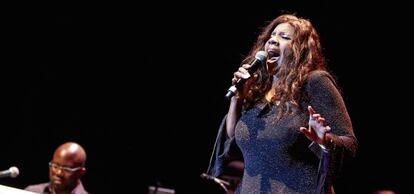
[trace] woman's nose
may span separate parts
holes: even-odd
[[[278,41],[274,38],[270,38],[272,39],[269,39],[268,44],[273,45],[278,45]]]

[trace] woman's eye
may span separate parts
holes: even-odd
[[[284,39],[289,40],[291,39],[290,36],[286,35],[282,35],[280,36]]]

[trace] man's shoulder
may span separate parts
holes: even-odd
[[[82,194],[89,194],[85,189],[81,181],[80,183],[75,189],[76,193],[79,194],[77,193]]]
[[[39,193],[43,192],[45,188],[50,184],[48,183],[42,183],[38,184],[35,184],[27,186],[24,190],[30,191],[33,192],[39,192]]]

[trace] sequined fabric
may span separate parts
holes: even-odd
[[[237,125],[235,135],[236,141],[242,152],[245,163],[245,169],[242,183],[239,188],[238,193],[311,193],[315,190],[318,165],[319,160],[307,146],[311,143],[300,132],[298,126],[307,126],[308,117],[304,111],[294,115],[287,116],[276,122],[277,107],[267,104],[262,107],[258,105],[244,113]]]
[[[239,194],[270,194],[299,193],[310,194],[333,193],[333,183],[345,159],[349,156],[354,156],[357,148],[357,142],[353,132],[352,124],[341,95],[331,76],[326,71],[315,71],[310,75],[308,80],[302,87],[302,96],[299,109],[293,114],[284,116],[279,120],[275,118],[279,110],[278,106],[267,103],[258,104],[252,108],[244,111],[236,126],[235,136],[231,138],[227,137],[225,127],[225,117],[220,126],[213,152],[207,172],[217,177],[223,174],[226,164],[235,158],[244,160],[245,166],[242,180],[235,192]],[[306,107],[310,105],[325,118],[327,123],[331,128],[331,134],[334,134],[333,148],[327,154],[316,144],[307,139],[298,129],[307,126],[309,117]]]

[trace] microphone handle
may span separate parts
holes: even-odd
[[[237,84],[232,85],[228,90],[225,96],[226,99],[229,100],[235,95],[237,90],[241,87],[242,87],[244,83],[245,83],[248,78],[246,79],[242,78],[240,79],[235,83]]]

